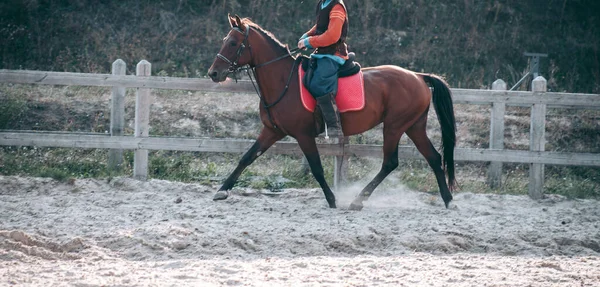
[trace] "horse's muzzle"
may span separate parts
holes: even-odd
[[[225,71],[219,71],[216,69],[209,69],[208,74],[208,75],[212,80],[214,82],[221,82],[225,81],[227,76],[227,72]]]

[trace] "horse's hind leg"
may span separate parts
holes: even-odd
[[[228,191],[232,188],[243,171],[247,167],[251,164],[262,154],[278,140],[284,137],[285,135],[264,127],[259,136],[251,148],[247,151],[239,162],[235,170],[231,173],[217,193],[214,195],[213,200],[223,200],[227,198],[229,194]]]
[[[438,184],[441,195],[447,209],[450,202],[453,198],[446,182],[444,171],[442,167],[442,156],[438,153],[428,137],[426,133],[427,114],[425,113],[412,127],[408,129],[406,133],[413,142],[419,151],[427,161],[434,173]]]
[[[398,157],[398,144],[401,137],[404,132],[400,130],[392,131],[392,129],[386,132],[386,128],[384,125],[384,143],[383,148],[384,154],[384,158],[381,169],[375,177],[359,194],[350,205],[349,210],[361,210],[363,207],[363,202],[367,200],[375,189],[393,170],[397,168],[399,164]]]

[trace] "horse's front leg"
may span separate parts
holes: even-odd
[[[229,194],[229,190],[231,190],[241,174],[244,170],[247,167],[251,164],[270,147],[277,141],[283,138],[286,135],[268,128],[263,128],[258,138],[251,148],[247,151],[239,162],[235,170],[231,173],[217,193],[214,195],[213,200],[223,200],[227,198]]]
[[[320,185],[323,191],[330,208],[336,208],[336,202],[335,197],[332,191],[328,185],[325,179],[324,172],[318,151],[316,143],[314,138],[309,136],[297,137],[298,143],[304,154],[308,162],[311,169],[313,175],[317,181]]]

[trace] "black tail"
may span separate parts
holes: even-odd
[[[440,123],[442,135],[443,155],[443,164],[447,174],[448,180],[448,186],[451,191],[455,189],[456,182],[455,179],[454,156],[454,151],[456,143],[456,125],[451,92],[447,83],[438,76],[430,74],[419,74],[433,89],[433,95],[432,99],[437,116]]]

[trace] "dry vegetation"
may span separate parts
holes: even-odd
[[[254,139],[262,126],[257,117],[258,98],[254,95],[155,90],[152,97],[150,135],[168,136]],[[108,132],[109,124],[110,88],[96,88],[8,85],[0,85],[0,99],[6,107],[12,107],[6,115],[12,115],[9,121],[0,122],[0,128],[27,130],[71,131],[86,132]],[[78,150],[68,149],[3,147],[0,154],[0,174],[44,176],[66,180],[70,178],[127,176],[132,173],[133,160],[131,151],[126,153],[126,167],[121,173],[111,173],[106,168],[107,153],[103,150]],[[208,154],[185,152],[157,151],[151,152],[150,177],[159,179],[218,184],[232,171],[240,158],[239,154]],[[548,110],[547,150],[600,153],[600,111],[578,111]],[[317,187],[311,175],[306,175],[299,157],[276,155],[266,153],[242,175],[239,185],[276,190],[287,187]],[[546,166],[546,191],[574,197],[600,197],[600,168]],[[528,165],[506,163],[503,177],[504,185],[500,190],[490,190],[485,184],[487,163],[459,163],[458,178],[464,191],[522,194],[527,192]],[[460,147],[487,148],[489,144],[489,106],[455,105]],[[396,185],[399,181],[416,190],[437,193],[437,183],[425,161],[415,160],[403,160],[399,169],[383,185]],[[529,149],[529,109],[512,107],[507,109],[505,135],[506,149]],[[374,176],[381,163],[379,158],[351,158],[348,175],[351,182],[363,185]],[[382,144],[381,126],[361,135],[351,136],[351,143]],[[134,96],[131,90],[126,98],[126,134],[133,134]],[[440,143],[438,122],[432,111],[429,123],[429,133],[434,143]],[[332,158],[324,157],[325,169],[331,181],[333,167]],[[400,144],[412,144],[404,136]]]

